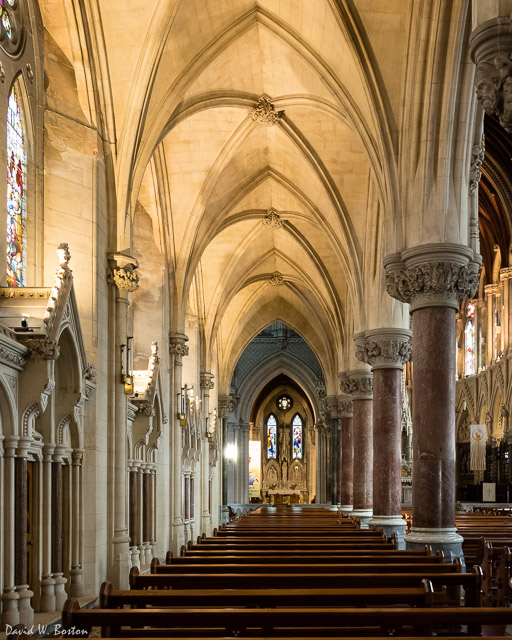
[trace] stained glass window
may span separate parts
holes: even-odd
[[[301,416],[297,413],[294,417],[292,421],[292,458],[302,458],[303,451],[302,448],[302,438],[303,422]]]
[[[277,401],[277,405],[280,410],[286,411],[292,408],[293,404],[293,401],[291,397],[287,395],[282,395],[284,396],[279,397]]]
[[[465,330],[465,375],[472,375],[476,373],[476,348],[475,325],[475,307],[473,304],[469,303],[467,307]]]
[[[270,414],[267,420],[267,459],[277,458],[276,442],[277,436],[277,422],[276,418],[274,414]]]
[[[26,183],[26,157],[23,116],[20,104],[19,96],[14,86],[10,94],[8,104],[7,131],[7,257],[7,283],[9,287],[20,287],[26,284]]]

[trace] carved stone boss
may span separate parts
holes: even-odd
[[[253,120],[259,124],[267,126],[272,126],[278,123],[281,118],[283,111],[276,111],[272,101],[266,96],[260,97],[256,106],[250,112]]]

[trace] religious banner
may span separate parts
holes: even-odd
[[[261,478],[261,468],[260,464],[261,460],[261,441],[249,441],[249,498],[260,498]]]
[[[475,471],[485,471],[486,467],[486,424],[482,424],[478,425],[470,425],[470,441],[471,445],[470,450],[470,470]]]

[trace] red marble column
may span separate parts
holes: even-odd
[[[449,554],[462,557],[462,537],[457,534],[455,526],[455,392],[456,366],[456,314],[460,301],[473,297],[478,287],[480,258],[467,246],[449,243],[416,246],[385,258],[387,292],[396,299],[409,303],[412,315],[414,372],[413,377],[413,525],[406,538],[407,548],[418,548],[428,544]]]
[[[355,336],[357,348],[356,357],[372,367],[373,377],[373,477],[374,485],[373,508],[373,517],[368,523],[370,527],[383,528],[387,536],[397,534],[399,548],[404,548],[405,522],[401,515],[401,385],[403,364],[411,358],[411,333],[408,329],[382,328],[367,331]]]
[[[374,372],[374,391],[373,414],[374,431],[373,436],[374,459],[373,466],[374,487],[373,508],[374,515],[401,515],[401,381],[402,371],[398,369],[379,369]]]
[[[373,419],[372,397],[373,389],[372,374],[369,370],[348,371],[346,382],[342,384],[342,390],[346,393],[351,393],[353,401],[354,455],[353,476],[353,515],[361,519],[361,526],[365,528],[372,514],[373,494]]]
[[[15,579],[16,585],[28,585],[27,564],[27,544],[28,500],[27,471],[27,458],[24,456],[15,458]]]
[[[353,404],[349,396],[348,399],[343,399],[339,401],[338,411],[340,418],[340,426],[341,444],[339,460],[339,500],[343,511],[353,511],[353,484],[354,462],[353,420]]]
[[[62,466],[60,460],[52,463],[52,573],[62,573],[62,545],[63,527],[62,494]]]
[[[448,307],[432,307],[415,310],[413,314],[413,339],[414,361],[413,392],[413,522],[414,528],[455,528],[455,420],[456,330],[455,309]]]
[[[137,545],[136,524],[136,516],[137,494],[137,473],[133,470],[129,470],[129,525],[130,547]]]

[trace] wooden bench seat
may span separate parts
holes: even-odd
[[[284,556],[248,555],[238,556],[227,553],[222,555],[209,556],[205,555],[200,557],[187,555],[173,558],[163,566],[154,558],[151,565],[151,571],[155,573],[161,571],[161,567],[172,565],[215,564],[249,564],[253,565],[262,564],[266,565],[273,564],[316,564],[320,563],[339,564],[358,564],[371,563],[388,564],[393,563],[398,564],[414,562],[416,564],[444,563],[444,556],[440,554],[432,556],[394,555],[392,551],[388,553],[376,555],[369,554],[357,554],[347,553],[343,555],[332,554],[321,556],[315,554],[299,553],[295,555],[288,554]]]
[[[321,588],[394,588],[419,586],[423,578],[429,579],[434,587],[434,603],[439,604],[449,604],[459,606],[461,602],[461,589],[465,590],[465,605],[470,606],[482,606],[482,573],[480,567],[476,566],[468,573],[462,573],[460,563],[446,566],[452,568],[444,572],[440,571],[438,566],[436,571],[427,571],[422,566],[417,573],[401,573],[400,568],[394,573],[388,572],[362,573],[359,567],[352,566],[352,573],[309,573],[306,566],[304,573],[283,573],[281,565],[278,572],[263,574],[259,573],[195,574],[190,572],[141,574],[135,566],[131,569],[129,578],[130,588],[135,590],[146,589],[197,589],[199,584],[202,589],[243,589],[249,587],[253,589],[280,589],[307,588],[311,590]]]
[[[427,607],[433,604],[433,586],[429,580],[422,580],[421,586],[397,587],[377,587],[325,589],[294,588],[284,591],[280,589],[200,589],[178,590],[113,590],[110,582],[103,583],[100,590],[100,608],[120,608],[127,606],[140,608],[177,606],[182,607],[240,606],[247,607],[289,607],[298,606],[302,607],[378,606],[394,605]]]
[[[179,632],[180,627],[191,629],[213,628],[226,630],[222,635],[238,635],[254,629],[278,635],[280,627],[300,630],[300,636],[307,629],[319,630],[319,638],[323,629],[334,629],[341,635],[344,629],[375,629],[379,634],[394,635],[409,628],[412,635],[432,635],[436,627],[454,626],[463,624],[468,626],[468,632],[473,635],[480,635],[482,625],[512,625],[512,609],[500,607],[492,608],[475,607],[457,608],[403,607],[391,608],[376,607],[356,608],[311,607],[305,608],[225,608],[121,609],[79,609],[78,599],[67,599],[61,618],[65,629],[90,629],[95,625],[109,630],[109,636],[116,637],[122,635],[122,627],[128,627],[123,635],[134,635],[134,628],[140,629],[145,635],[154,636],[157,630],[161,629],[161,635],[169,637],[171,629]],[[150,633],[143,627],[151,627]]]

